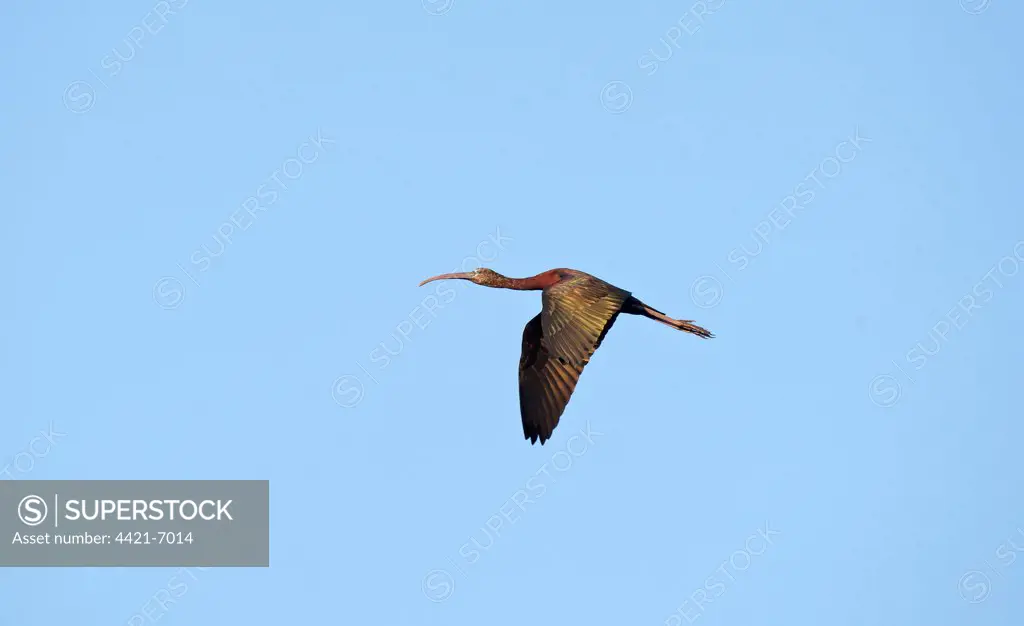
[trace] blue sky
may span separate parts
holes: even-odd
[[[295,622],[468,624],[1019,624],[1024,612],[1024,507],[1021,503],[1020,312],[1024,304],[1020,5],[1002,0],[831,3],[515,2],[294,3],[113,0],[105,3],[8,3],[0,10],[6,104],[0,120],[7,198],[0,245],[8,272],[0,449],[2,479],[270,479],[273,499],[270,569],[7,569],[0,574],[5,619],[30,624],[254,624]],[[705,342],[642,318],[622,317],[590,363],[554,437],[543,448],[523,442],[515,379],[523,325],[540,309],[539,295],[488,290],[467,284],[415,287],[425,277],[476,263],[515,277],[570,266],[606,279],[672,316],[696,320],[718,336]]]

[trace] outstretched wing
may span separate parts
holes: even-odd
[[[522,352],[519,368],[519,395],[524,437],[535,443],[539,439],[542,445],[550,437],[564,410],[578,381],[582,368],[552,355],[544,344],[541,313],[529,321],[524,329]]]
[[[563,281],[543,291],[542,319],[544,342],[551,352],[574,363],[585,365],[599,346],[626,301],[632,294],[586,274]]]
[[[595,286],[587,283],[596,279],[585,278],[571,290],[562,290],[563,285],[573,285],[575,278],[545,290],[542,312],[529,321],[524,330],[519,375],[520,406],[525,438],[534,443],[539,439],[542,445],[550,437],[564,411],[585,366],[613,324],[624,302],[630,294],[598,280]]]

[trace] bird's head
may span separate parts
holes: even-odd
[[[468,280],[476,284],[485,286],[498,284],[502,276],[496,272],[487,268],[479,268],[470,272],[446,273],[429,278],[421,282],[419,286],[438,280],[457,279]]]

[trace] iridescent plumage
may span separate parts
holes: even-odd
[[[673,319],[641,302],[628,292],[583,272],[564,268],[547,271],[532,277],[519,279],[505,277],[489,269],[482,268],[473,272],[444,274],[425,280],[421,284],[440,279],[465,279],[484,286],[521,290],[542,290],[542,311],[527,323],[523,333],[519,375],[520,410],[525,438],[543,445],[551,436],[561,417],[585,367],[621,312],[643,316],[704,338],[714,337],[710,332],[688,320]]]

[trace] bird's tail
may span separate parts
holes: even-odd
[[[633,298],[632,298],[626,311],[634,314],[641,315],[665,324],[674,328],[680,330],[693,334],[705,339],[714,338],[714,334],[699,325],[695,324],[693,320],[681,320],[672,318],[657,310]]]

